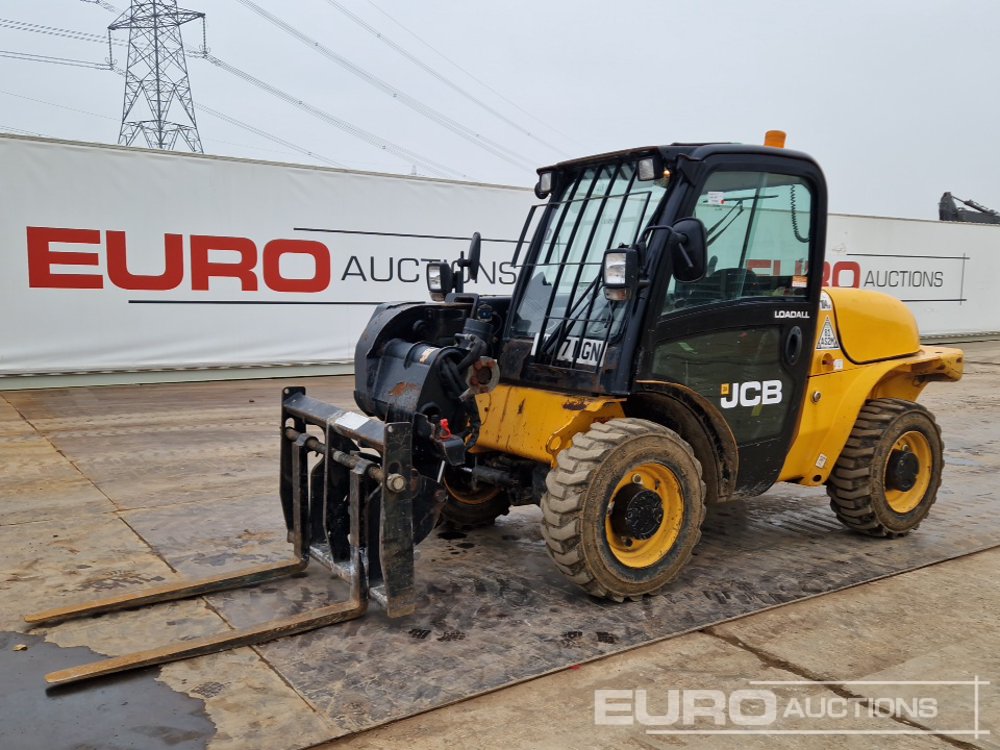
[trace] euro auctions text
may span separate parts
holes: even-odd
[[[648,734],[698,734],[702,735],[747,734],[850,735],[858,734],[887,735],[941,734],[980,737],[990,733],[980,727],[979,706],[983,689],[991,683],[977,678],[970,680],[871,681],[753,680],[738,688],[595,689],[594,694],[593,718],[595,725],[606,727],[636,727]]]

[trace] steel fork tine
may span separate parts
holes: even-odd
[[[367,600],[355,597],[320,609],[281,619],[270,621],[254,627],[182,642],[162,647],[106,659],[50,673],[45,678],[49,686],[60,686],[121,672],[147,667],[244,646],[250,646],[356,618],[364,614],[367,608]]]
[[[33,625],[53,624],[86,616],[95,615],[146,605],[182,599],[261,583],[301,572],[309,564],[300,559],[246,568],[227,574],[199,579],[185,580],[170,584],[147,588],[132,594],[126,594],[26,615],[23,620]]]

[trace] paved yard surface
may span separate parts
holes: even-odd
[[[187,601],[24,633],[21,614],[81,598],[224,568],[234,560],[260,562],[280,554],[273,437],[279,380],[8,392],[0,396],[0,686],[0,747],[387,747],[765,747],[994,747],[1000,745],[1000,632],[999,550],[986,551],[735,620],[593,661],[323,745],[324,741],[360,727],[351,716],[372,715],[372,707],[338,700],[339,670],[309,636],[184,662],[90,687],[46,696],[39,681],[43,672],[89,660],[83,646],[98,654],[113,654],[218,630],[271,607],[256,591],[249,597]],[[969,534],[991,539],[986,517],[998,495],[994,478],[1000,465],[1000,344],[966,343],[968,377],[956,385],[930,385],[923,401],[937,414],[945,435],[948,465],[941,514],[949,496],[980,509],[968,519]],[[662,714],[696,690],[732,691],[768,688],[782,711],[797,706],[820,716],[783,715],[765,729],[813,734],[739,735],[647,734],[644,724],[595,726],[595,690],[646,691],[649,715]],[[392,683],[393,642],[366,635],[352,663],[378,665],[372,680]],[[442,691],[498,664],[470,652],[464,666],[433,674],[427,683]],[[311,395],[349,406],[351,381],[332,377],[307,381]],[[867,696],[904,702],[914,715],[896,721],[865,711]],[[902,734],[831,736],[846,726],[827,709],[862,706],[850,729]],[[978,681],[993,685],[874,685],[857,681]],[[391,718],[405,690],[383,692],[377,708]],[[867,562],[842,556],[836,563],[845,581]],[[625,700],[639,712],[642,693],[616,693],[619,713]],[[318,592],[302,583],[289,606],[302,605]],[[836,683],[768,686],[750,685],[750,680]],[[791,578],[813,575],[790,559],[786,572]],[[719,729],[707,717],[694,724],[669,728]],[[917,534],[933,534],[933,516]],[[308,674],[308,687],[287,678]]]

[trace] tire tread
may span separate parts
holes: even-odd
[[[685,451],[698,470],[701,495],[704,499],[706,487],[701,471],[701,466],[689,444],[675,432],[657,423],[637,418],[617,418],[604,423],[594,423],[587,432],[579,433],[573,437],[571,445],[557,456],[556,466],[546,476],[546,492],[542,500],[542,534],[549,554],[559,570],[571,580],[593,596],[618,601],[641,598],[641,596],[624,596],[608,590],[598,582],[594,572],[588,568],[581,543],[583,531],[579,518],[583,508],[584,492],[589,485],[592,474],[620,444],[629,439],[655,433],[664,434]],[[696,504],[700,511],[693,543],[689,546],[678,571],[689,561],[693,549],[700,539],[702,523],[706,513],[704,501]],[[671,581],[667,581],[649,594],[658,595]]]

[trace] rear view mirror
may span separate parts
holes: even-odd
[[[460,266],[468,269],[470,281],[478,281],[478,275],[481,263],[481,236],[479,232],[474,232],[471,239],[467,258],[458,262]]]
[[[685,282],[692,282],[700,279],[705,275],[707,259],[707,243],[705,226],[699,219],[692,217],[679,220],[672,227],[672,234],[668,241],[668,245],[672,260],[673,274],[678,281]]]

